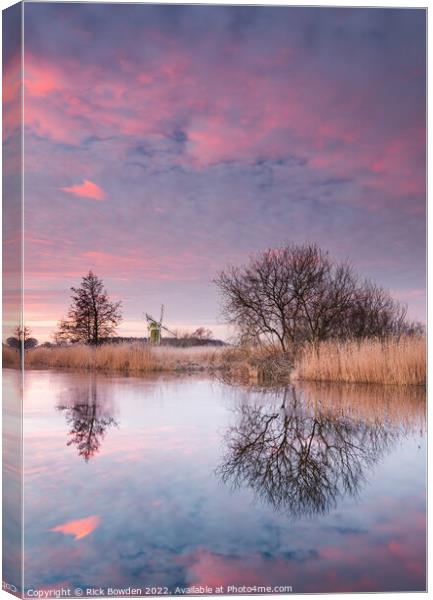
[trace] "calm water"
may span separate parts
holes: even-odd
[[[293,592],[425,590],[425,391],[356,386],[302,385],[277,391],[254,390],[196,378],[125,378],[39,371],[26,373],[25,422],[25,589],[149,586],[167,587],[169,591],[190,586],[292,586]]]

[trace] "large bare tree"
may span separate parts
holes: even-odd
[[[102,281],[90,270],[87,276],[83,277],[79,287],[71,287],[72,299],[67,318],[61,321],[57,335],[57,341],[83,342],[89,344],[99,344],[102,338],[112,335],[121,320],[121,302],[111,302]]]
[[[223,313],[227,321],[237,327],[242,337],[249,341],[265,341],[278,344],[284,352],[300,343],[308,342],[316,344],[323,340],[333,338],[345,338],[382,337],[400,332],[407,328],[405,308],[396,301],[383,289],[369,282],[361,281],[349,262],[337,262],[315,244],[290,244],[281,248],[269,249],[251,258],[248,264],[240,267],[230,266],[219,273],[215,281],[222,295]]]

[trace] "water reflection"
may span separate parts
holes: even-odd
[[[3,452],[2,471],[3,497],[2,511],[3,523],[3,549],[2,558],[3,580],[7,582],[12,592],[17,596],[21,595],[22,567],[21,557],[22,553],[22,543],[21,534],[23,523],[22,515],[23,495],[23,482],[22,459],[23,455],[22,422],[22,384],[21,371],[7,369],[3,370],[2,390],[3,394],[2,411],[3,418],[2,437]]]
[[[248,395],[235,407],[236,423],[228,429],[225,436],[226,452],[218,472],[224,482],[230,483],[235,487],[249,486],[259,498],[278,510],[284,511],[292,516],[324,514],[336,506],[338,499],[358,494],[370,471],[396,441],[414,427],[423,427],[422,389],[417,402],[417,393],[412,390],[408,393],[404,389],[390,390],[382,387],[365,389],[345,386],[308,386],[292,387],[262,393],[261,401],[251,401]],[[415,408],[411,420],[408,404]],[[360,390],[364,392],[365,401],[360,402]]]
[[[88,462],[99,450],[107,429],[118,425],[113,415],[109,399],[98,389],[97,376],[92,374],[87,381],[82,382],[67,392],[67,403],[59,403],[56,408],[64,413],[69,427],[67,446],[76,445],[78,455]],[[108,389],[104,386],[104,390]]]
[[[27,371],[25,383],[25,541],[25,589],[82,588],[112,585],[116,587],[168,586],[170,590],[191,585],[292,585],[295,592],[425,590],[425,391],[417,388],[391,390],[363,387],[296,385],[295,389],[268,391],[229,386],[214,381],[193,377],[169,378],[93,377],[88,373]],[[242,477],[235,492],[214,475],[224,456],[224,466],[243,464],[242,475],[251,475],[251,481]],[[247,441],[253,446],[234,456],[234,443]],[[96,444],[89,441],[100,428],[103,432]],[[270,421],[264,432],[264,416]],[[234,472],[226,481],[233,483]],[[255,501],[262,494],[263,502]]]

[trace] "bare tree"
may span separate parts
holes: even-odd
[[[349,262],[337,262],[331,259],[327,253],[314,244],[295,245],[291,244],[284,247],[265,251],[252,258],[247,265],[240,267],[231,266],[219,273],[215,281],[222,295],[223,313],[228,322],[235,325],[243,338],[256,342],[265,341],[279,345],[284,352],[300,343],[309,342],[315,345],[324,339],[356,337],[383,337],[401,332],[406,326],[406,310],[383,289],[367,281],[361,282]]]
[[[232,266],[221,272],[215,281],[222,294],[224,305],[223,311],[228,322],[237,326],[251,338],[263,338],[272,343],[277,342],[285,352],[289,342],[295,340],[296,317],[298,305],[295,291],[293,285],[293,275],[292,262],[290,258],[291,248],[285,248],[274,250],[269,250],[252,259],[248,265],[240,268]]]
[[[348,262],[342,263],[336,263],[330,260],[328,255],[313,245],[312,249],[307,247],[307,259],[304,263],[301,275],[301,285],[295,282],[296,297],[298,304],[298,318],[301,324],[298,330],[297,341],[308,341],[315,345],[320,341],[337,335],[340,321],[346,318],[350,313],[356,293],[357,285],[357,279],[352,267]],[[302,248],[301,255],[305,252]]]
[[[203,327],[199,327],[194,331],[192,332],[191,337],[197,339],[201,341],[207,341],[213,339],[213,333],[210,329]]]
[[[32,337],[31,336],[31,331],[29,327],[23,327],[17,326],[14,330],[14,336],[7,338],[6,342],[8,346],[14,348],[18,349],[21,353],[23,349],[26,350],[36,347],[38,344],[38,340]]]
[[[178,330],[174,331],[175,335],[175,338],[170,340],[170,344],[181,347],[189,347],[197,345],[209,345],[215,342],[213,333],[210,329],[203,327],[199,327],[193,331],[184,331]]]
[[[72,295],[72,301],[66,318],[60,322],[56,340],[58,342],[66,341],[87,343],[96,345],[100,343],[102,338],[111,336],[121,320],[121,302],[111,302],[107,292],[104,288],[102,280],[90,271],[83,279],[79,288],[71,287]]]
[[[392,298],[387,292],[370,281],[366,280],[358,291],[350,315],[350,323],[349,328],[355,337],[376,337],[383,338],[389,335],[400,335],[406,332],[408,324],[406,319],[407,313],[407,308]]]

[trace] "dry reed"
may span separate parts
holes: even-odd
[[[19,357],[18,350],[9,347],[3,344],[2,351],[2,363],[3,367],[12,367],[16,368],[19,364]]]
[[[40,347],[27,351],[25,357],[25,368],[64,368],[131,373],[142,373],[164,371],[185,371],[202,370],[206,368],[212,368],[218,366],[218,355],[222,350],[218,348],[200,347],[184,349],[183,348],[151,347],[141,344],[117,344],[94,347],[76,344],[69,346],[58,346],[50,348]],[[18,351],[3,346],[3,366],[18,367]]]
[[[25,368],[66,368],[129,373],[219,371],[225,379],[264,383],[286,383],[289,378],[303,380],[354,383],[369,383],[405,385],[424,384],[426,380],[426,348],[425,339],[421,337],[406,337],[399,340],[394,339],[385,341],[367,340],[360,342],[323,342],[317,350],[306,346],[297,356],[294,371],[292,359],[274,348],[264,347],[193,347],[189,348],[153,347],[141,344],[116,344],[94,347],[82,345],[58,346],[50,348],[40,347],[27,351],[25,357]],[[3,345],[3,366],[18,368],[18,352]]]
[[[272,348],[260,347],[191,347],[187,348],[165,347],[156,347],[135,343],[137,344],[114,344],[95,347],[83,345],[57,346],[48,348],[40,347],[26,351],[25,357],[25,368],[68,368],[72,369],[130,373],[173,372],[219,372],[228,380],[270,382],[276,379],[288,381],[291,369],[286,356]],[[3,365],[18,368],[18,352],[3,345]]]
[[[295,379],[352,383],[368,383],[410,385],[426,384],[426,342],[424,337],[405,337],[400,339],[391,339],[384,341],[374,340],[339,342],[330,341],[322,343],[317,350],[310,347],[304,349],[298,357],[293,375]]]

